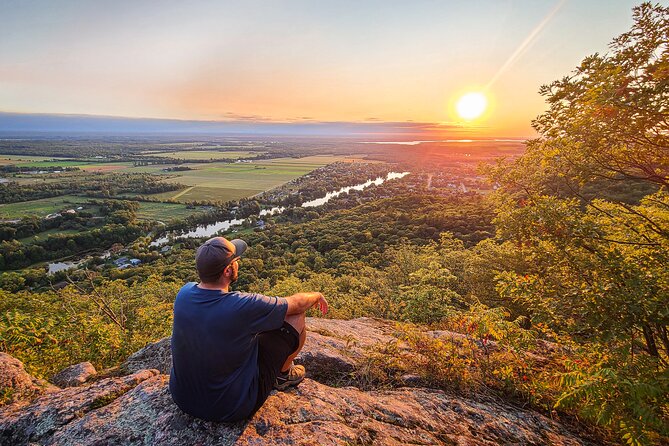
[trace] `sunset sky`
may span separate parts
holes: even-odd
[[[611,39],[631,27],[631,8],[639,2],[618,0],[514,1],[278,1],[56,1],[5,0],[0,3],[0,112],[74,114],[202,120],[305,122],[416,122],[448,128],[463,125],[469,131],[482,136],[531,137],[530,121],[544,109],[543,98],[538,95],[539,86],[568,74],[584,57],[595,52],[605,52]],[[489,107],[480,118],[464,123],[456,112],[455,103],[465,92],[484,91]]]

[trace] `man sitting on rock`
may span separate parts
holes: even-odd
[[[171,342],[172,360],[169,389],[175,403],[185,412],[205,420],[231,422],[242,420],[249,417],[262,406],[272,389],[282,390],[300,383],[305,375],[304,367],[292,363],[306,340],[305,312],[316,305],[324,315],[329,306],[321,293],[300,293],[284,298],[228,290],[230,285],[238,279],[239,260],[248,245],[241,239],[229,241],[222,237],[215,237],[205,242],[196,252],[196,266],[201,283],[189,282],[178,291],[174,305],[173,333]]]

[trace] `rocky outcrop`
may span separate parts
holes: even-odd
[[[437,390],[404,388],[394,390],[363,392],[353,387],[333,389],[308,379],[291,392],[271,396],[261,410],[252,418],[236,444],[243,445],[272,445],[295,444],[347,445],[356,444],[403,445],[412,444],[435,445],[479,445],[524,444],[579,445],[584,444],[558,424],[539,414],[490,401],[482,402],[451,396]]]
[[[52,377],[51,382],[60,387],[73,387],[78,386],[86,382],[97,374],[95,367],[89,362],[83,362],[68,367],[62,370]]]
[[[47,393],[38,397],[28,405],[12,404],[4,408],[0,413],[0,436],[1,444],[11,444],[15,445],[33,443],[46,444],[57,430],[87,413],[102,407],[114,401],[146,379],[159,375],[157,370],[144,370],[134,374],[117,378],[106,378],[89,386],[65,388],[59,391]]]
[[[296,363],[309,365],[308,372],[310,377],[321,379],[332,379],[349,373],[354,370],[359,361],[364,355],[366,349],[376,346],[399,341],[394,335],[396,330],[393,322],[367,318],[361,318],[349,321],[317,318],[307,318],[308,334],[305,344],[300,354],[296,359]],[[165,374],[169,374],[171,363],[170,337],[167,337],[148,345],[132,355],[121,365],[121,370],[130,373],[145,369],[156,369]]]
[[[566,445],[588,444],[557,422],[535,412],[490,399],[465,398],[426,388],[401,388],[386,390],[364,391],[354,387],[330,387],[332,376],[349,373],[356,368],[366,349],[396,341],[393,323],[368,319],[350,321],[309,320],[311,329],[301,359],[316,378],[328,376],[330,380],[307,379],[295,389],[272,394],[260,410],[248,422],[232,424],[206,422],[184,414],[173,403],[168,391],[169,337],[150,345],[130,357],[122,367],[129,374],[99,379],[93,383],[45,392],[30,400],[12,403],[0,409],[0,444],[63,445],[274,445],[402,445],[407,444],[454,445],[543,444]],[[5,355],[0,360],[0,371],[5,361],[17,367],[15,358]],[[26,374],[17,384],[31,378]]]
[[[352,320],[343,320],[316,318],[307,318],[308,335],[303,349],[294,362],[300,364],[308,364],[307,371],[308,376],[319,381],[342,385],[348,383],[350,374],[359,367],[360,363],[371,349],[394,345],[401,349],[405,349],[409,347],[397,337],[396,322],[363,317]],[[170,338],[168,337],[148,345],[132,355],[121,365],[121,369],[127,373],[131,373],[145,369],[156,369],[165,375],[170,373],[171,361]],[[424,332],[430,337],[448,340],[452,342],[465,342],[467,335],[441,330]],[[408,375],[404,382],[408,385],[420,385],[420,379],[414,375]],[[544,361],[542,357],[531,352],[524,352],[527,356],[535,361]],[[498,349],[495,341],[488,341],[485,347],[490,350]]]
[[[148,345],[130,356],[121,366],[121,370],[127,373],[131,373],[145,369],[157,369],[163,374],[169,374],[171,365],[171,349],[170,338],[168,337]]]
[[[43,391],[48,388],[48,384],[33,377],[26,372],[23,364],[17,359],[3,352],[0,352],[0,403],[3,401],[9,402],[23,400],[27,399]]]

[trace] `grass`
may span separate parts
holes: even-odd
[[[31,216],[44,217],[49,214],[57,212],[64,209],[76,208],[78,206],[83,206],[87,210],[88,198],[71,195],[60,196],[42,199],[16,203],[4,204],[0,204],[0,219],[8,220],[19,219],[25,216]]]
[[[34,216],[42,218],[50,214],[64,210],[83,206],[85,211],[98,214],[97,207],[89,204],[89,198],[72,195],[61,196],[10,204],[0,204],[0,220],[15,220],[27,216]],[[141,220],[159,221],[168,221],[174,219],[181,219],[197,213],[203,212],[202,208],[189,209],[186,205],[178,203],[139,202],[139,209],[136,217]],[[36,238],[40,239],[56,233],[74,233],[79,231],[50,230],[39,234]],[[20,241],[31,242],[35,237],[28,237]]]
[[[15,164],[30,162],[35,162],[57,160],[62,158],[56,157],[50,157],[40,156],[26,155],[4,154],[0,154],[0,165]]]
[[[19,167],[47,168],[50,167],[77,167],[85,171],[103,171],[101,172],[126,169],[132,166],[132,162],[119,162],[109,163],[91,162],[72,160],[63,161],[53,160],[40,160],[36,161],[15,163]]]
[[[262,192],[276,187],[322,166],[338,161],[344,161],[345,157],[325,156],[311,156],[297,159],[291,158],[281,158],[256,161],[249,163],[224,163],[188,164],[194,170],[178,172],[164,181],[184,184],[191,187],[189,189],[155,195],[158,198],[165,199],[169,198],[181,201],[202,200],[217,200],[224,201],[252,196]]]
[[[140,207],[137,214],[138,219],[142,220],[159,221],[168,221],[172,219],[183,219],[193,214],[203,212],[203,209],[189,209],[185,204],[169,203],[139,202]]]
[[[175,192],[171,192],[154,195],[157,199],[173,199],[184,202],[203,200],[212,201],[224,201],[236,200],[252,196],[262,192],[262,190],[248,189],[241,189],[214,187],[207,187],[193,186],[183,190],[181,195],[175,194]]]
[[[21,161],[20,165],[35,167],[75,166],[87,171],[106,171],[126,169],[132,172],[142,172],[165,176],[167,182],[185,184],[188,188],[152,195],[158,199],[173,199],[181,202],[196,201],[227,201],[250,197],[267,190],[272,189],[322,166],[339,161],[350,161],[354,158],[331,156],[313,156],[301,158],[280,158],[243,163],[225,163],[221,162],[185,164],[194,170],[165,173],[161,170],[167,165],[133,167],[131,162],[102,163],[71,160],[60,161],[45,157],[27,157],[11,156],[12,161]],[[25,216],[44,217],[49,214],[86,204],[89,199],[72,195],[0,205],[0,219],[9,220],[19,219]],[[176,203],[146,203],[142,202],[137,217],[144,220],[160,220],[179,219],[200,212],[196,209],[188,209],[185,205]],[[214,154],[222,156],[255,154],[259,152],[180,151],[174,154],[188,154],[197,153],[201,156]],[[44,180],[57,182],[59,178],[14,178],[20,182],[34,183]]]
[[[43,168],[50,167],[77,167],[86,164],[80,161],[68,160],[62,160],[62,161],[50,159],[48,160],[38,160],[26,162],[20,162],[14,163],[19,167],[26,167]]]
[[[89,172],[91,171],[100,172],[105,172],[121,170],[127,169],[132,167],[132,162],[115,162],[113,163],[98,163],[84,164],[77,166],[82,170]]]
[[[193,150],[191,151],[179,151],[171,152],[149,153],[144,153],[145,156],[154,156],[177,159],[195,160],[224,159],[232,159],[249,158],[257,156],[266,152],[235,151],[225,151],[203,150]]]
[[[116,390],[110,392],[106,394],[101,395],[93,400],[90,404],[90,410],[94,410],[105,406],[110,404],[117,399],[123,395],[126,392],[122,390]]]
[[[85,231],[81,231],[72,229],[65,230],[59,229],[49,229],[51,230],[44,231],[34,236],[27,237],[17,240],[23,243],[28,244],[34,241],[40,241],[45,239],[51,235],[60,234],[74,234],[79,233]]]

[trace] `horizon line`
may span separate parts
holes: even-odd
[[[479,126],[466,126],[460,123],[442,122],[396,121],[363,120],[349,121],[322,121],[307,119],[279,120],[238,117],[234,119],[206,120],[174,118],[137,117],[70,113],[41,113],[0,111],[0,133],[6,134],[11,133],[110,133],[114,134],[125,133],[133,134],[142,133],[150,134],[154,133],[235,134],[297,136],[395,136],[417,139],[422,137],[426,139],[490,139],[499,138],[524,140],[532,137],[499,135],[490,136],[476,135],[487,128]]]

